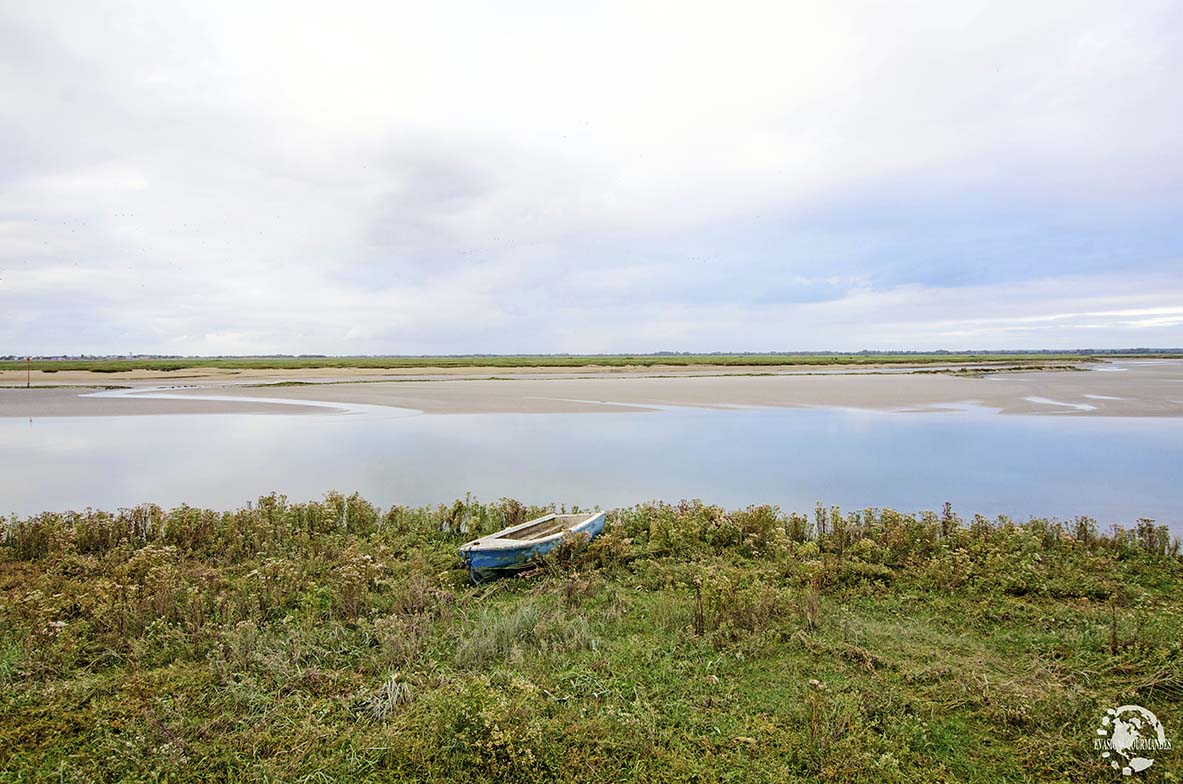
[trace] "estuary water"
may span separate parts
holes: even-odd
[[[425,415],[370,406],[365,410],[316,414],[224,414],[0,419],[0,514],[23,515],[88,507],[114,509],[143,502],[229,509],[275,490],[299,501],[318,497],[328,490],[356,491],[379,505],[444,503],[470,492],[484,501],[510,496],[523,501],[612,508],[648,500],[700,499],[732,508],[755,503],[773,503],[788,511],[811,512],[816,501],[849,509],[887,506],[903,511],[937,510],[948,500],[961,515],[1092,516],[1103,526],[1151,517],[1183,535],[1183,419],[1000,415],[974,408],[930,413],[893,413],[838,409],[664,409],[641,413]]]

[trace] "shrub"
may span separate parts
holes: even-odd
[[[481,678],[468,686],[440,745],[456,765],[469,775],[476,773],[491,780],[520,781],[543,780],[547,778],[541,731],[534,711],[528,709],[535,689],[515,679],[509,684],[491,684],[487,678]]]
[[[383,565],[375,561],[372,556],[360,551],[354,542],[342,552],[332,573],[333,610],[348,619],[355,619],[368,609],[370,590],[375,587],[383,569]]]
[[[818,558],[820,554],[820,550],[816,542],[812,541],[807,541],[797,545],[795,549],[795,554],[798,559],[803,561],[808,560],[812,560]]]

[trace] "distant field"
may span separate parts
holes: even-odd
[[[719,366],[790,366],[913,364],[956,364],[990,362],[1042,364],[1055,361],[1089,361],[1096,357],[1074,353],[1054,354],[984,353],[980,354],[893,354],[877,355],[855,354],[777,355],[644,355],[530,356],[342,357],[249,357],[150,359],[40,360],[31,362],[32,369],[46,372],[65,371],[86,371],[109,373],[136,370],[171,371],[200,368],[243,370],[255,369],[358,368],[381,369],[487,367],[572,367],[681,366],[696,365]],[[0,361],[0,370],[24,370],[25,361]]]

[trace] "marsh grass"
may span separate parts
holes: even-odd
[[[380,510],[353,494],[296,504],[274,494],[227,513],[183,507],[52,513],[3,521],[0,547],[0,781],[212,780],[535,781],[1112,781],[1090,746],[1095,722],[1107,706],[1132,702],[1154,709],[1174,739],[1183,722],[1183,566],[1178,543],[1151,521],[1101,533],[1093,521],[963,519],[951,510],[913,516],[882,508],[848,512],[820,506],[807,516],[762,506],[730,511],[702,503],[648,504],[613,512],[604,533],[589,545],[558,552],[525,575],[470,587],[454,550],[463,541],[549,511],[508,500]],[[1179,776],[1181,756],[1161,756],[1154,771]]]
[[[455,662],[461,668],[478,669],[500,661],[519,663],[528,657],[539,658],[596,648],[587,617],[567,609],[561,604],[535,598],[522,601],[509,608],[499,607],[480,607],[469,617],[464,625],[469,631],[459,641]]]
[[[548,368],[655,366],[795,366],[975,363],[1004,363],[1012,367],[1053,362],[1088,361],[1093,358],[1088,353],[1069,353],[1061,354],[984,352],[980,353],[790,354],[716,354],[440,356],[370,357],[203,357],[164,359],[80,359],[36,360],[29,364],[31,369],[49,373],[80,370],[101,373],[114,373],[135,370],[174,372],[181,370],[214,368],[232,370],[276,369],[280,370],[365,368],[374,369],[487,367],[507,368],[522,367]],[[1,360],[0,370],[25,371],[26,363],[22,360]]]
[[[411,701],[411,688],[407,682],[403,680],[398,672],[388,674],[380,685],[375,689],[363,692],[358,699],[360,712],[377,721],[384,721],[391,717],[401,706]]]

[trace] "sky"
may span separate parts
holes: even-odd
[[[1183,347],[1183,5],[1178,2],[719,2],[219,2],[0,2],[0,354],[386,354],[1130,347]]]

